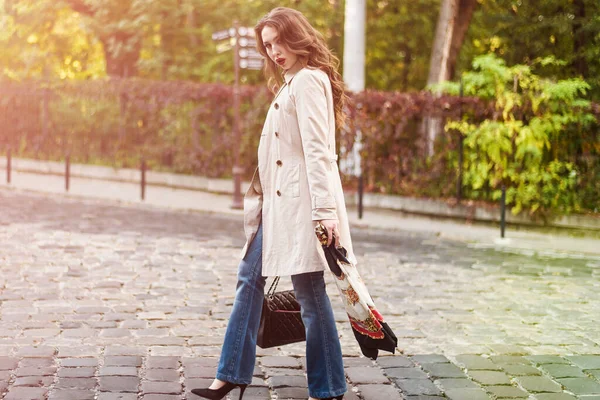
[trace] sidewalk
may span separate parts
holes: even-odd
[[[365,209],[362,220],[358,218],[356,208],[349,207],[350,222],[354,226],[372,229],[388,229],[406,231],[437,236],[445,239],[466,242],[475,247],[492,248],[503,251],[550,256],[566,256],[576,257],[583,255],[600,257],[600,236],[596,233],[579,233],[577,238],[566,230],[555,230],[545,232],[539,228],[527,228],[509,225],[504,239],[500,239],[500,228],[491,224],[469,224],[453,219],[440,219],[406,214],[401,212],[378,209]],[[243,216],[243,211],[231,209],[232,196],[195,190],[167,188],[163,186],[146,186],[145,200],[141,202],[141,189],[139,184],[82,178],[71,178],[69,194],[65,192],[65,184],[63,176],[47,175],[13,171],[10,185],[3,179],[0,188],[9,188],[70,196],[118,201],[122,203],[136,205],[144,204],[152,206]]]

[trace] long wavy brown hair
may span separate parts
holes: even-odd
[[[303,67],[319,68],[326,73],[331,81],[334,103],[336,125],[339,129],[344,126],[345,120],[344,107],[348,97],[345,93],[343,80],[338,70],[340,61],[327,46],[324,37],[313,27],[302,13],[294,9],[279,7],[272,10],[258,22],[254,29],[257,43],[257,49],[266,59],[264,71],[268,81],[269,89],[276,94],[283,82],[282,76],[277,64],[268,57],[266,49],[262,40],[262,31],[265,26],[269,26],[277,31],[279,40],[292,52],[298,56],[298,61],[302,63]]]

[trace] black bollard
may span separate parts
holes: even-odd
[[[505,238],[505,224],[506,220],[505,216],[506,212],[506,188],[503,184],[502,188],[501,203],[501,238]]]
[[[7,183],[10,184],[11,182],[11,150],[12,149],[8,148],[7,153]]]
[[[358,218],[362,220],[363,212],[363,203],[364,187],[364,183],[363,174],[361,173],[358,178]]]
[[[70,156],[68,153],[65,158],[65,188],[68,193],[70,186]]]
[[[145,196],[146,176],[146,164],[145,160],[142,159],[141,164],[141,200],[143,201],[145,200]]]

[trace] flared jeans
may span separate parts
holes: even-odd
[[[340,396],[346,392],[346,385],[341,348],[332,308],[325,287],[324,274],[322,271],[291,276],[295,294],[301,307],[301,314],[306,330],[306,366],[308,382],[309,396],[318,399]],[[225,336],[216,378],[223,381],[241,384],[251,384],[255,364],[257,336],[262,308],[266,280],[262,275],[262,223],[256,235],[239,267],[236,294]]]

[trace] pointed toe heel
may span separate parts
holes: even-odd
[[[236,384],[227,382],[224,386],[218,389],[192,389],[191,392],[196,395],[210,400],[221,400],[231,391],[238,386],[240,390],[239,400],[242,400],[247,384]]]

